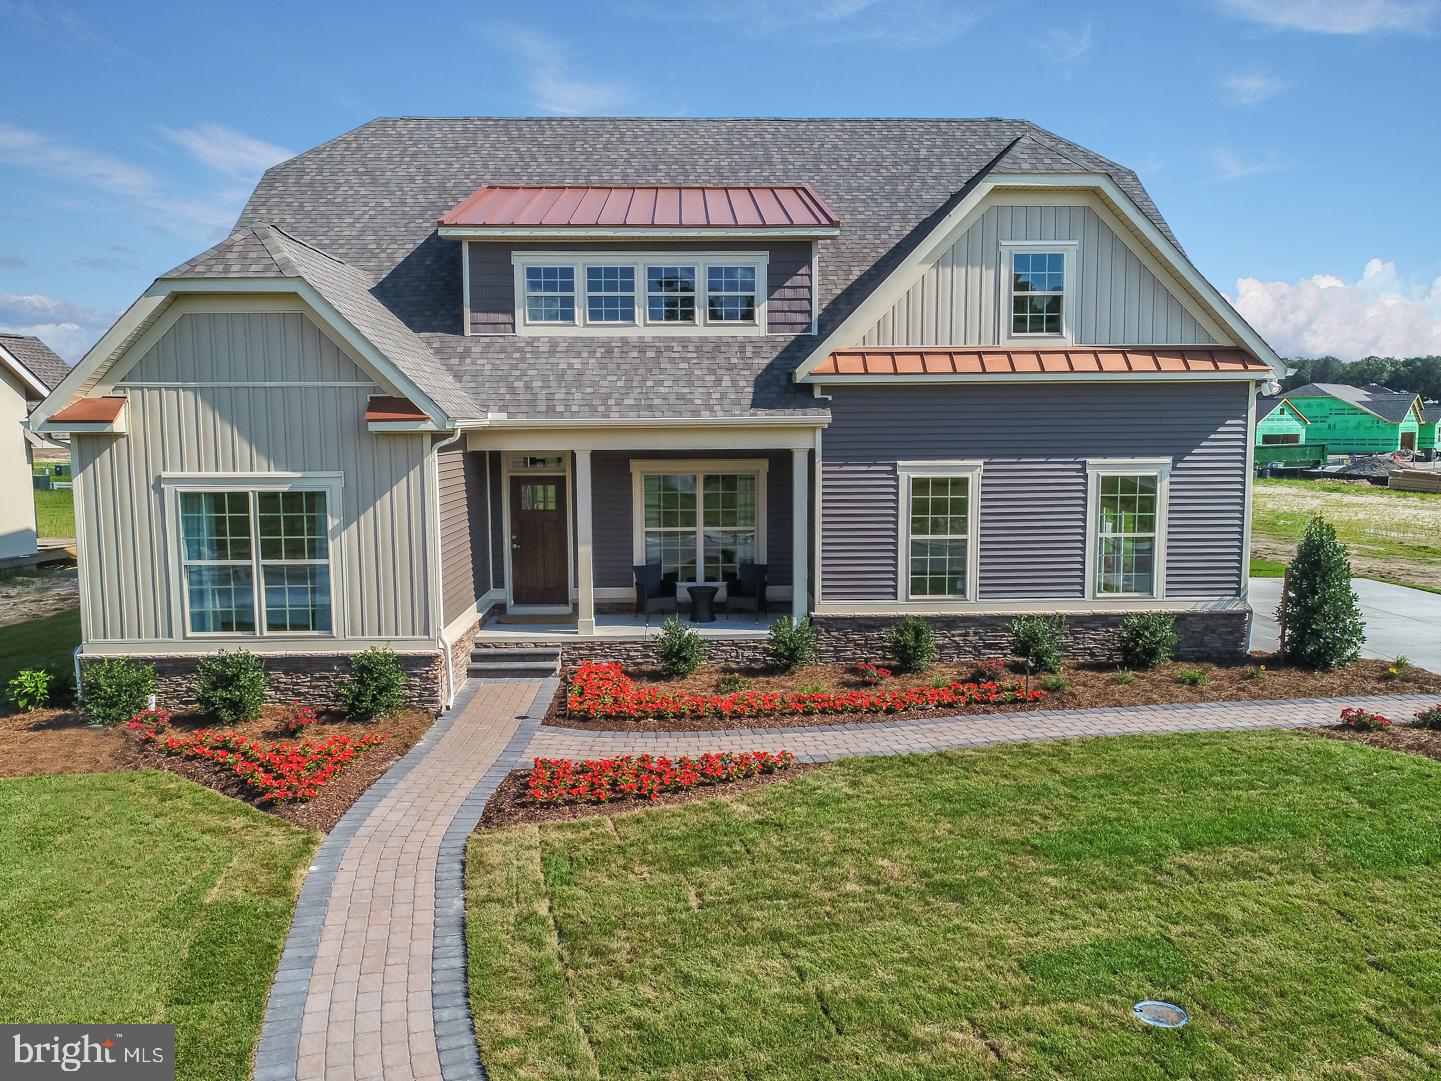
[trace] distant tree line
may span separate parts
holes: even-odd
[[[1406,358],[1370,357],[1355,362],[1344,362],[1334,357],[1328,356],[1314,359],[1288,360],[1287,364],[1295,369],[1295,373],[1282,381],[1283,392],[1310,383],[1335,383],[1360,387],[1372,383],[1383,385],[1393,390],[1414,392],[1429,400],[1441,400],[1441,356],[1423,356]]]

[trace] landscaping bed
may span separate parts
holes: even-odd
[[[921,715],[964,715],[1059,709],[1303,698],[1355,697],[1390,694],[1441,693],[1441,676],[1411,665],[1392,673],[1388,661],[1361,660],[1327,673],[1294,667],[1267,655],[1256,655],[1249,662],[1229,664],[1173,662],[1129,673],[1130,682],[1119,682],[1115,666],[1064,665],[1061,673],[1069,686],[1047,691],[1042,699],[1030,702],[972,702],[934,707],[918,706],[901,713],[889,711],[857,711],[837,713],[770,713],[760,716],[662,716],[634,718],[568,716],[569,687],[563,681],[543,722],[553,726],[615,731],[706,731],[751,727],[767,728],[884,722]],[[736,673],[748,681],[744,692],[798,694],[804,688],[820,686],[834,692],[926,689],[936,682],[974,680],[978,662],[938,663],[919,674],[894,675],[878,684],[866,684],[854,666],[830,664],[801,667],[787,673],[706,665],[687,677],[667,678],[657,667],[625,670],[640,687],[678,695],[720,695],[722,681]],[[1194,671],[1204,673],[1204,684],[1181,683],[1181,675]],[[1031,675],[1030,689],[1044,688],[1047,677]],[[1004,677],[1010,684],[1022,680],[1014,673]]]
[[[1326,738],[1363,743],[1369,746],[1429,758],[1441,762],[1441,730],[1423,728],[1405,723],[1410,718],[1391,718],[1395,723],[1388,727],[1368,730],[1349,728],[1343,725],[1331,726],[1305,730]]]

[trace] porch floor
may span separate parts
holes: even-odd
[[[595,633],[586,635],[580,634],[574,622],[511,624],[500,624],[492,614],[477,633],[476,645],[499,642],[561,642],[583,640],[644,640],[659,634],[664,617],[653,614],[648,628],[643,618],[627,613],[597,613]],[[741,613],[732,618],[720,613],[715,622],[704,624],[686,623],[707,639],[763,639],[768,636],[770,626],[777,614],[768,614],[757,623],[752,613]]]

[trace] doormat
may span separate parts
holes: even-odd
[[[502,613],[497,616],[495,622],[504,625],[536,626],[543,625],[573,625],[577,621],[574,611],[570,613],[538,614]]]

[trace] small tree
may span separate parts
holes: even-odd
[[[1364,640],[1365,625],[1352,584],[1348,557],[1332,526],[1319,515],[1309,520],[1288,574],[1278,614],[1283,631],[1283,656],[1294,663],[1322,670],[1331,670],[1355,659]]]
[[[1130,668],[1148,669],[1172,659],[1179,640],[1175,627],[1175,616],[1159,612],[1131,614],[1123,621],[1120,634],[1120,651],[1123,663]]]
[[[665,621],[656,642],[656,651],[666,674],[673,677],[681,677],[689,675],[698,669],[704,662],[705,651],[703,642],[698,632],[681,621],[678,617],[672,616]]]
[[[405,674],[396,654],[392,650],[377,647],[360,651],[351,657],[352,678],[337,688],[336,695],[349,718],[368,722],[398,711],[406,704],[405,687]]]
[[[1064,630],[1064,620],[1059,615],[1053,618],[1038,615],[1016,617],[1009,626],[1012,654],[1025,664],[1028,672],[1032,670],[1053,673],[1060,671],[1062,660],[1062,637]]]
[[[254,654],[242,649],[228,652],[222,650],[213,657],[203,658],[195,668],[195,693],[197,702],[203,712],[228,725],[254,720],[260,716],[264,703],[265,691],[263,662]]]
[[[889,637],[899,670],[903,672],[920,672],[934,664],[939,654],[932,630],[926,620],[916,616],[905,616],[890,629]]]
[[[113,725],[127,722],[145,707],[156,686],[156,672],[154,666],[127,658],[120,657],[105,659],[86,665],[83,674],[83,697],[81,703],[81,711],[92,724]]]
[[[814,663],[817,634],[808,616],[797,621],[788,615],[775,621],[771,627],[767,649],[773,664],[782,671],[790,671],[797,667],[809,665]]]

